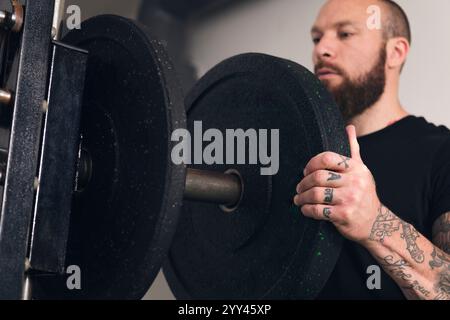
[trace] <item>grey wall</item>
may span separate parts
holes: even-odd
[[[311,59],[312,45],[309,34],[310,29],[323,0],[253,0],[235,6],[219,14],[191,24],[189,54],[200,75],[204,74],[207,70],[220,61],[234,54],[252,51],[264,52],[293,60],[311,69]],[[450,20],[448,16],[450,12],[450,0],[398,0],[411,19],[413,38],[413,44],[410,56],[403,73],[401,87],[401,101],[410,113],[425,116],[429,121],[450,126],[450,57]]]
[[[125,1],[109,0],[65,0],[65,6],[67,7],[72,4],[80,6],[82,15],[82,21],[90,17],[101,14],[116,14],[135,19],[137,17],[139,8],[142,0],[129,0]]]

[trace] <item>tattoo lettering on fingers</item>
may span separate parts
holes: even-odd
[[[326,188],[324,194],[325,192],[324,203],[326,203],[331,204],[333,200],[333,189],[331,188]]]
[[[324,208],[323,211],[323,215],[326,219],[330,220],[331,210],[330,208]]]
[[[369,240],[383,243],[385,237],[390,237],[395,232],[399,230],[400,226],[400,219],[396,216],[387,208],[381,205],[378,210],[378,214],[372,227],[370,235]]]
[[[341,154],[340,157],[342,160],[342,161],[338,163],[338,166],[344,165],[346,170],[347,168],[348,170],[349,166],[348,161],[350,161],[350,158],[342,156]]]
[[[403,231],[402,235],[401,236],[405,241],[407,245],[407,249],[414,260],[415,262],[419,263],[423,263],[424,259],[424,253],[418,246],[416,242],[417,238],[419,238],[419,235],[416,229],[411,225],[407,223],[402,221],[401,223]]]
[[[329,177],[327,181],[334,181],[339,180],[341,179],[341,175],[337,174],[333,172],[328,172],[330,176]]]

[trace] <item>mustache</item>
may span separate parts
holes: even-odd
[[[345,75],[345,72],[339,67],[335,65],[321,61],[319,61],[314,67],[314,71],[316,75],[319,69],[326,68],[331,70],[337,74],[344,75]]]

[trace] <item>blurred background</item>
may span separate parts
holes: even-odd
[[[75,4],[80,7],[83,20],[95,15],[107,13],[117,14],[138,20],[149,27],[154,35],[164,43],[175,66],[184,91],[188,92],[198,78],[219,62],[236,54],[247,52],[261,52],[289,59],[301,64],[312,70],[311,56],[313,47],[309,31],[324,0],[144,0],[129,0],[125,1],[111,0],[66,0],[65,7]],[[450,0],[397,0],[409,17],[412,29],[413,39],[412,50],[402,75],[401,92],[401,101],[405,108],[414,115],[423,116],[429,121],[439,125],[450,127],[450,58]],[[147,293],[144,299],[174,299],[161,273]]]

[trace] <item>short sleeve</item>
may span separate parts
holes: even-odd
[[[432,192],[429,221],[431,226],[433,225],[436,220],[444,213],[450,212],[450,135],[439,149],[434,158],[431,176],[432,176],[431,185]]]

